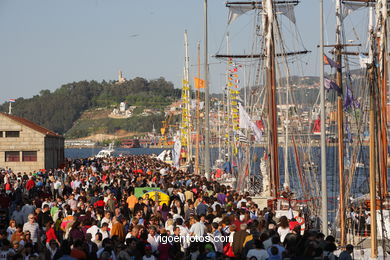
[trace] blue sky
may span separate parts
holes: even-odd
[[[0,80],[1,102],[18,97],[31,97],[43,89],[53,90],[67,83],[83,80],[112,80],[117,79],[118,70],[122,70],[126,78],[143,77],[147,79],[162,77],[180,87],[184,61],[183,32],[187,29],[189,37],[191,72],[193,77],[195,71],[196,51],[196,41],[203,41],[203,0],[140,0],[0,0]],[[228,11],[223,0],[209,0],[209,51],[211,55],[224,48],[224,35],[228,30],[232,36],[232,45],[238,50],[247,48],[250,40],[242,34],[249,31],[251,16],[245,15],[237,20],[236,24],[228,27],[227,22]],[[305,47],[313,52],[304,59],[306,63],[303,69],[307,75],[318,75],[318,53],[316,46],[319,41],[318,22],[319,0],[303,0],[296,10],[297,24]],[[221,77],[224,66],[220,61],[210,58],[211,92],[220,92]],[[332,1],[324,0],[326,5],[325,17],[327,21],[327,30],[333,32]]]

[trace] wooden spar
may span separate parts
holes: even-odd
[[[337,48],[348,47],[359,47],[362,45],[360,44],[327,44],[329,45],[324,45],[324,47],[333,47]],[[318,44],[317,47],[320,47]]]
[[[372,3],[370,4],[375,4],[377,0],[343,0],[342,3],[360,3],[364,4],[364,3],[368,4]],[[387,1],[387,3],[390,3],[390,1],[388,0]]]
[[[345,189],[344,166],[344,130],[343,123],[344,119],[343,106],[343,95],[341,90],[341,94],[339,91],[337,98],[337,119],[338,141],[338,162],[339,184],[339,207],[340,229],[340,245],[345,247],[346,243],[346,226],[345,222],[346,218],[345,213],[346,213],[345,200]],[[342,91],[342,59],[341,50],[345,45],[341,45],[342,37],[342,29],[341,8],[341,0],[337,0],[336,5],[336,62],[339,64],[340,68],[336,70],[336,83]]]
[[[197,121],[196,119],[197,124],[196,131],[196,142],[195,161],[195,172],[196,174],[200,174],[199,165],[199,145],[200,139],[199,141],[200,133],[200,88],[196,86],[195,85],[196,91],[196,115]],[[198,55],[197,59],[198,63],[197,65],[198,67],[197,75],[200,80],[200,44],[198,41],[197,47]]]
[[[339,163],[338,167],[339,177],[339,189],[340,193],[339,198],[340,228],[340,245],[345,247],[346,243],[346,233],[345,216],[346,212],[345,201],[345,189],[344,166],[344,145],[343,122],[343,99],[340,94],[337,98],[337,102],[338,136],[338,157]]]
[[[242,58],[262,58],[262,59],[266,58],[266,54],[261,54],[243,55],[225,54],[218,54],[213,56],[216,58],[235,58],[233,59]],[[306,50],[304,51],[295,52],[285,53],[281,53],[275,54],[276,57],[291,56],[296,55],[300,55],[310,53],[311,51]]]
[[[370,165],[369,173],[370,179],[370,204],[371,226],[371,258],[377,258],[378,254],[377,241],[377,231],[376,210],[376,167],[375,148],[376,150],[375,142],[375,138],[376,134],[375,129],[375,113],[374,109],[375,103],[375,98],[374,96],[375,92],[374,87],[375,89],[374,82],[375,75],[374,68],[374,64],[372,64],[371,72],[370,85],[370,111],[369,115],[370,121],[369,127],[370,139],[369,153],[370,161],[369,165]]]
[[[260,1],[246,1],[242,2],[226,2],[226,7],[229,7],[233,5],[250,5],[254,7],[254,9],[257,8],[262,8],[263,3]],[[289,0],[291,1],[286,0],[284,1],[273,1],[273,4],[277,5],[280,4],[284,5],[286,4],[290,4],[295,5],[299,4],[299,1],[297,0]]]
[[[273,10],[268,10],[266,16],[267,34],[267,57],[268,55],[267,64],[267,82],[268,102],[269,106],[268,113],[268,139],[271,159],[270,162],[270,171],[272,183],[271,182],[272,190],[271,196],[278,197],[280,184],[279,183],[279,173],[278,150],[278,138],[276,104],[276,89],[275,56],[275,46],[273,26]],[[266,0],[271,9],[273,8],[273,0]]]

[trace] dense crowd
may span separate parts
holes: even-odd
[[[301,214],[277,217],[272,208],[259,208],[247,193],[239,193],[215,180],[208,180],[202,176],[176,169],[167,164],[147,156],[126,156],[113,158],[76,160],[68,163],[65,168],[31,173],[14,172],[6,167],[0,174],[0,259],[72,259],[153,260],[186,259],[190,260],[241,259],[255,260],[300,259],[337,259],[333,252],[337,249],[334,237],[330,236],[326,237],[317,230],[305,229],[305,217]],[[139,197],[135,196],[136,187],[158,187],[169,196],[169,202],[163,203],[154,197],[147,196]],[[340,260],[351,259],[352,246],[348,246],[339,256]]]

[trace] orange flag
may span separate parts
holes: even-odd
[[[199,78],[195,77],[194,76],[195,88],[199,89],[204,88],[205,82],[205,81]]]

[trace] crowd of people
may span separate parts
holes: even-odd
[[[0,259],[57,259],[66,260],[70,259],[155,260],[163,260],[246,259],[250,260],[311,259],[350,260],[353,248],[350,244],[337,258],[333,253],[337,249],[335,239],[331,236],[325,237],[320,231],[305,229],[305,218],[300,214],[293,216],[281,216],[277,218],[272,208],[260,208],[247,193],[240,193],[214,180],[208,180],[204,177],[180,170],[147,155],[139,155],[95,159],[89,159],[69,161],[65,168],[31,173],[14,172],[6,166],[0,173]],[[169,202],[163,202],[151,196],[136,197],[135,190],[140,187],[156,187],[169,196]]]

